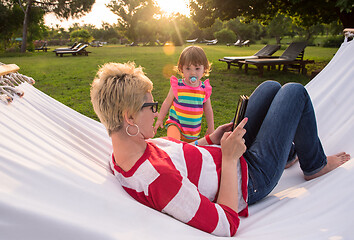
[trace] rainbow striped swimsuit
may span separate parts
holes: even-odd
[[[166,127],[172,124],[176,125],[180,130],[182,135],[187,139],[193,140],[198,139],[201,129],[201,125],[203,113],[203,105],[211,95],[212,89],[208,79],[203,82],[197,87],[193,87],[189,86],[184,83],[183,79],[178,79],[173,75],[170,80],[172,89],[175,97],[169,112],[169,117],[166,123]]]

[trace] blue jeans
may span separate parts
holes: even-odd
[[[248,163],[249,176],[248,191],[248,203],[252,204],[262,199],[270,193],[277,184],[283,172],[290,153],[294,145],[303,174],[306,175],[311,175],[320,171],[327,163],[327,159],[318,136],[315,115],[311,100],[306,90],[301,84],[295,83],[289,83],[282,86],[278,83],[273,81],[266,81],[257,87],[250,97],[245,116],[249,119],[245,127],[247,132],[244,137],[247,150],[243,155]]]

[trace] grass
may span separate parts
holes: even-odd
[[[154,82],[153,98],[162,103],[169,90],[169,77],[173,74],[172,68],[177,62],[180,53],[185,46],[173,47],[129,47],[113,45],[109,45],[101,48],[91,48],[87,50],[92,52],[88,57],[82,56],[75,57],[67,55],[63,57],[56,57],[53,52],[36,52],[23,55],[13,54],[0,55],[0,62],[8,64],[14,63],[20,67],[20,73],[33,77],[36,81],[35,87],[73,109],[91,118],[98,120],[92,108],[89,95],[90,85],[99,67],[108,62],[122,62],[133,61],[138,65],[143,66],[147,75]],[[243,70],[234,67],[228,70],[226,64],[217,60],[225,56],[243,56],[252,55],[264,46],[256,44],[249,47],[230,47],[218,45],[214,46],[201,45],[205,51],[212,66],[212,71],[209,77],[213,88],[213,93],[211,97],[214,114],[215,127],[232,119],[239,94],[250,94],[264,80],[273,79],[283,84],[287,82],[298,82],[304,85],[309,82],[309,77],[294,72],[265,71],[264,77],[260,78],[257,71],[251,71],[246,75]],[[315,60],[316,64],[307,66],[309,74],[314,69],[322,68],[330,61],[337,49],[308,46],[305,52],[305,58]],[[163,129],[158,131],[157,136],[163,136],[167,132]],[[202,135],[206,129],[205,121],[203,119],[202,130]],[[280,55],[284,49],[279,51],[274,55]]]

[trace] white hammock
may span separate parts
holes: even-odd
[[[221,239],[184,224],[168,216],[140,204],[130,197],[120,186],[110,171],[107,162],[112,153],[111,143],[105,129],[101,124],[78,113],[46,95],[26,82],[17,87],[25,93],[22,98],[15,96],[11,104],[0,103],[0,239],[12,240],[71,239],[99,240],[114,239]],[[235,237],[240,240],[309,239],[352,239],[354,231],[353,226],[354,206],[354,163],[353,159],[329,174],[308,182],[304,181],[298,164],[286,170],[277,188],[264,200],[250,207],[250,217],[241,220],[241,225]],[[327,155],[345,151],[354,155],[354,41],[344,42],[332,60],[321,73],[306,86],[313,100],[318,120],[319,133]]]

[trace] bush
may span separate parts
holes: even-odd
[[[65,46],[70,46],[76,41],[71,41],[67,39],[53,39],[48,41],[47,40],[47,45],[50,46],[60,46],[67,45]]]
[[[8,48],[5,50],[5,52],[10,53],[20,53],[20,48],[15,46]]]
[[[260,43],[265,45],[269,43],[270,42],[266,39],[263,39],[259,42],[262,42]]]
[[[315,46],[315,36],[311,36],[310,39],[307,39],[303,36],[298,37],[294,38],[294,41],[299,42],[307,42],[307,46]]]
[[[184,43],[182,39],[181,39],[177,33],[173,33],[171,37],[172,41],[175,46],[183,46]]]
[[[107,41],[111,44],[120,44],[120,40],[117,38],[111,38]]]
[[[334,47],[339,48],[343,41],[343,36],[333,36],[331,37],[330,37],[324,41],[323,46],[324,47]]]
[[[234,41],[236,38],[236,36],[234,32],[228,29],[223,29],[219,31],[214,33],[214,37],[218,39],[218,42],[225,43],[227,43],[234,42]]]
[[[34,46],[33,42],[29,43],[27,45],[27,51],[32,52],[34,52],[35,48],[35,44]]]

